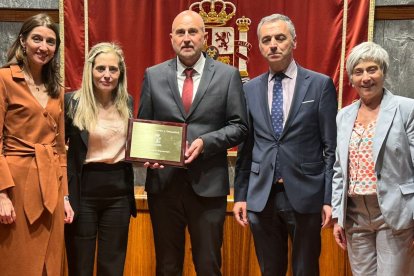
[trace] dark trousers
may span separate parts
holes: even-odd
[[[248,212],[248,216],[250,225],[254,239],[256,253],[260,267],[262,275],[267,276],[285,276],[287,271],[288,257],[288,236],[290,236],[292,241],[292,263],[293,275],[298,276],[319,276],[319,258],[321,247],[321,214],[301,214],[294,211],[291,206],[286,195],[282,184],[275,184],[271,191],[267,204],[262,212]]]
[[[116,193],[123,190],[121,182],[126,178],[123,168],[105,169],[106,165],[104,165],[102,170],[94,168],[91,170],[86,169],[82,178],[82,185],[90,185],[87,193],[82,195],[79,208],[75,220],[71,225],[67,225],[65,234],[68,262],[69,275],[74,276],[89,276],[93,275],[96,246],[97,246],[97,276],[122,276],[123,274],[127,246],[130,215],[131,214],[129,196]],[[108,196],[109,191],[103,191],[112,186],[110,182],[116,181],[114,196]],[[100,185],[100,183],[106,188],[97,191],[94,197],[91,187]]]
[[[156,256],[156,275],[175,276],[182,276],[185,247],[185,229],[188,225],[192,248],[192,255],[196,272],[198,276],[208,276],[221,275],[221,249],[223,237],[223,229],[226,207],[226,196],[209,198],[196,195],[184,174],[180,177],[176,177],[174,185],[170,185],[161,194],[148,194],[148,201],[152,224],[154,237]]]

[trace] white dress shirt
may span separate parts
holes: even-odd
[[[283,97],[283,125],[285,125],[286,120],[288,116],[290,109],[294,93],[297,75],[297,65],[293,59],[287,68],[283,73],[287,76],[282,79]],[[274,81],[273,76],[276,72],[272,72],[270,69],[268,80],[268,97],[269,113],[271,113],[272,106],[273,92]]]
[[[203,54],[201,54],[199,60],[195,63],[193,67],[194,71],[192,76],[193,82],[193,96],[192,100],[194,100],[194,98],[198,89],[202,75],[205,63],[205,58]],[[186,76],[184,72],[187,67],[181,63],[181,62],[177,56],[177,79],[180,96],[182,96],[183,87]]]

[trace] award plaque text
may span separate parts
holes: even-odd
[[[130,118],[128,125],[128,131],[125,161],[158,163],[163,165],[180,167],[184,167],[186,139],[186,124],[182,123],[165,122],[159,121],[136,119]]]

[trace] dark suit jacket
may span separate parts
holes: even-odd
[[[229,183],[227,157],[227,149],[237,145],[242,142],[247,133],[247,124],[245,102],[243,95],[242,86],[238,70],[222,63],[206,58],[204,69],[197,92],[188,115],[185,112],[179,92],[177,81],[177,60],[174,58],[146,70],[142,88],[138,118],[153,120],[187,123],[187,139],[190,144],[199,137],[204,141],[204,149],[198,158],[188,165],[187,172],[193,188],[198,195],[207,197],[226,196],[229,192]],[[158,170],[147,170],[146,191],[150,193],[159,193],[168,185],[172,184],[176,178],[177,174],[184,173],[184,169],[169,167]]]
[[[80,197],[80,190],[82,170],[86,158],[89,134],[86,130],[81,131],[75,126],[73,124],[72,120],[68,114],[69,106],[77,106],[77,100],[73,99],[73,93],[65,93],[65,141],[70,143],[67,154],[67,165],[68,181],[70,202],[72,207],[75,212],[75,217],[79,207]],[[132,178],[128,181],[131,189],[130,196],[131,214],[135,217],[137,212],[136,209],[134,194],[134,176],[132,166],[130,165],[131,174]],[[129,96],[128,106],[132,112],[133,106],[133,100],[131,96]]]
[[[313,213],[320,212],[323,204],[330,204],[331,200],[333,165],[335,158],[336,136],[336,127],[335,118],[337,111],[336,91],[332,80],[326,76],[303,68],[298,66],[297,78],[291,108],[279,141],[277,140],[273,131],[268,105],[268,73],[262,74],[244,85],[245,96],[248,108],[249,122],[249,135],[246,141],[239,149],[236,165],[235,192],[235,201],[247,201],[247,209],[256,212],[262,211],[266,204],[274,180],[276,156],[279,150],[280,168],[287,196],[294,210],[300,213]]]

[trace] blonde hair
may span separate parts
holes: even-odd
[[[128,107],[128,98],[127,85],[126,68],[123,53],[120,47],[114,43],[105,42],[94,45],[91,49],[84,66],[81,88],[74,93],[74,99],[78,99],[76,106],[70,106],[68,114],[73,120],[73,124],[81,130],[85,130],[90,131],[94,129],[96,125],[98,113],[98,108],[96,98],[94,93],[94,89],[92,72],[95,60],[97,56],[103,53],[112,53],[118,56],[119,62],[118,66],[120,71],[120,75],[117,86],[112,93],[112,97],[115,107],[124,121],[127,122],[128,118],[132,115],[131,111]]]

